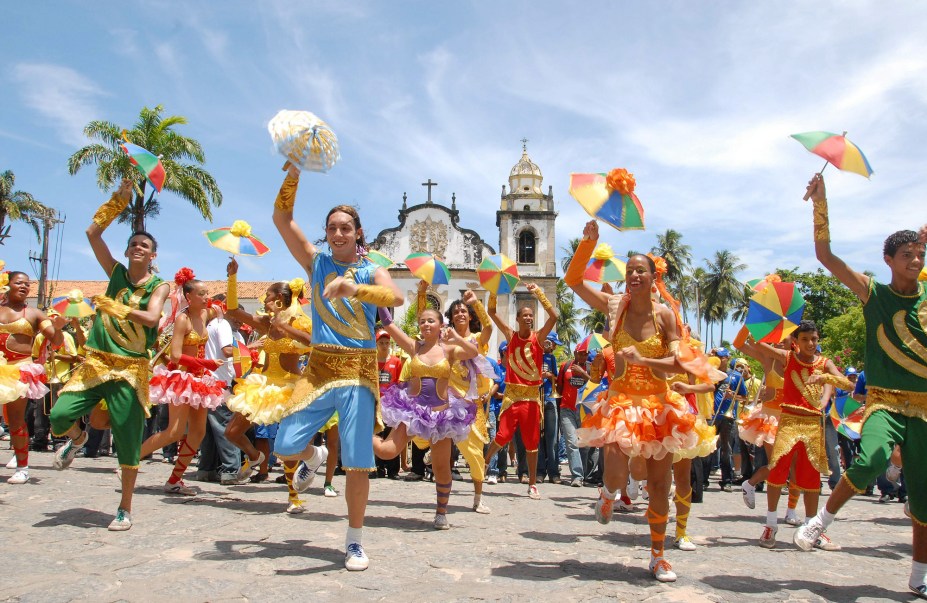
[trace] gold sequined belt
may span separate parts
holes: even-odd
[[[895,390],[869,386],[866,401],[864,419],[877,410],[885,410],[906,416],[927,421],[927,392],[917,392],[901,390]]]
[[[517,402],[523,401],[534,402],[541,406],[540,390],[540,386],[507,383],[500,412],[504,412],[510,407]]]

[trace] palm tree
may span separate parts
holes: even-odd
[[[104,191],[110,189],[124,177],[136,182],[135,198],[120,217],[120,222],[131,222],[133,230],[144,230],[146,218],[156,216],[159,211],[159,203],[152,195],[146,200],[146,179],[130,164],[128,156],[119,147],[125,139],[148,150],[161,158],[166,174],[163,188],[190,202],[206,220],[212,221],[211,208],[221,206],[222,194],[213,177],[201,166],[206,161],[200,142],[174,132],[174,126],[186,124],[187,120],[182,116],[163,116],[163,106],[159,105],[152,109],[143,106],[135,125],[128,132],[113,122],[92,120],[84,129],[84,135],[96,142],[80,149],[68,159],[68,168],[71,176],[87,165],[96,165],[97,185]]]
[[[53,210],[47,207],[33,197],[30,193],[23,191],[14,191],[15,181],[15,174],[10,169],[0,173],[0,245],[5,238],[2,234],[4,225],[7,220],[24,222],[31,226],[35,233],[37,241],[40,237],[40,223],[42,218],[50,214]]]
[[[557,281],[558,322],[557,320],[556,329],[558,336],[563,342],[566,349],[572,351],[574,344],[578,342],[580,335],[576,327],[576,321],[580,310],[576,308],[575,301],[575,295],[562,279]]]
[[[566,273],[578,246],[581,240],[580,238],[573,238],[568,241],[568,246],[560,248],[564,255],[561,261],[561,267],[564,273]]]
[[[746,268],[745,264],[740,263],[739,258],[728,250],[716,251],[713,260],[705,259],[706,269],[703,290],[706,317],[721,323],[720,338],[723,339],[723,323],[732,309],[740,306],[744,303],[743,294],[743,285],[735,275]]]
[[[672,229],[668,229],[665,233],[657,235],[657,245],[650,249],[652,253],[662,257],[667,263],[666,281],[671,284],[678,284],[686,269],[691,263],[691,246],[681,243],[682,234]]]
[[[603,312],[599,310],[587,309],[580,310],[583,314],[580,323],[584,331],[588,333],[604,333],[607,321],[607,315]]]

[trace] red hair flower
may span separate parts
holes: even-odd
[[[634,192],[636,184],[633,174],[622,168],[616,168],[608,172],[606,179],[606,183],[608,187],[622,195],[629,195]]]
[[[174,279],[175,284],[179,287],[181,287],[187,282],[195,278],[194,272],[191,268],[187,267],[183,267],[175,274]]]

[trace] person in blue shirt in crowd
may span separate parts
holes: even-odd
[[[746,386],[739,367],[735,366],[733,370],[729,371],[727,377],[716,385],[713,422],[718,432],[718,450],[721,472],[720,485],[723,491],[732,492],[732,485],[739,476],[735,476],[732,462],[734,427],[737,417],[738,402],[744,400],[747,394]],[[730,360],[730,352],[725,348],[717,348],[711,352],[721,360],[721,370],[725,370]]]
[[[558,405],[559,393],[556,389],[555,385],[558,372],[558,365],[554,352],[557,346],[563,345],[556,332],[551,331],[543,343],[542,372],[543,381],[542,390],[544,405],[544,411],[542,419],[542,437],[539,450],[537,477],[539,483],[544,481],[545,477],[549,483],[559,484],[561,480],[559,457],[559,430]]]
[[[508,343],[504,340],[499,347],[498,362],[487,356],[487,358],[492,364],[496,374],[493,387],[490,393],[489,412],[489,434],[490,442],[494,439],[498,423],[498,418],[501,410],[502,400],[505,390],[505,379],[506,375],[505,360],[505,355]],[[487,470],[486,484],[495,484],[500,481],[505,483],[507,475],[507,446],[501,450],[490,460]]]

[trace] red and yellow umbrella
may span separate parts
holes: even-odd
[[[70,318],[84,318],[96,314],[89,298],[84,297],[82,291],[78,289],[74,289],[64,296],[53,299],[50,307],[62,316]]]
[[[159,194],[161,191],[166,177],[166,173],[159,157],[146,149],[137,145],[130,143],[127,140],[119,145],[129,158],[130,162],[139,170],[152,185]]]
[[[614,257],[614,253],[609,245],[603,243],[596,246],[592,257],[587,265],[583,275],[584,280],[592,281],[600,284],[608,282],[613,282],[624,281],[626,277],[626,263]]]
[[[644,230],[644,208],[634,192],[636,184],[633,175],[624,169],[612,169],[609,173],[572,173],[569,192],[591,217],[601,220],[619,230]]]
[[[585,351],[589,352],[598,351],[610,346],[611,344],[606,337],[598,333],[592,333],[576,346],[576,351]]]
[[[258,238],[252,234],[250,225],[242,220],[236,220],[231,227],[226,227],[203,232],[212,246],[236,255],[262,256],[271,250]]]
[[[405,263],[414,276],[420,278],[429,284],[436,285],[449,284],[450,278],[449,268],[443,262],[439,260],[432,254],[423,252],[411,253],[406,259]]]
[[[774,344],[782,341],[793,331],[797,328],[802,316],[805,305],[805,301],[793,282],[774,282],[751,297],[745,326],[756,341]]]
[[[520,279],[515,262],[503,254],[498,254],[484,258],[477,269],[478,279],[482,287],[496,295],[503,295],[511,293],[519,283]]]
[[[873,171],[866,157],[858,147],[846,138],[846,131],[841,135],[823,131],[816,131],[790,135],[801,143],[807,150],[823,158],[829,163],[843,171],[849,171],[869,178]]]

